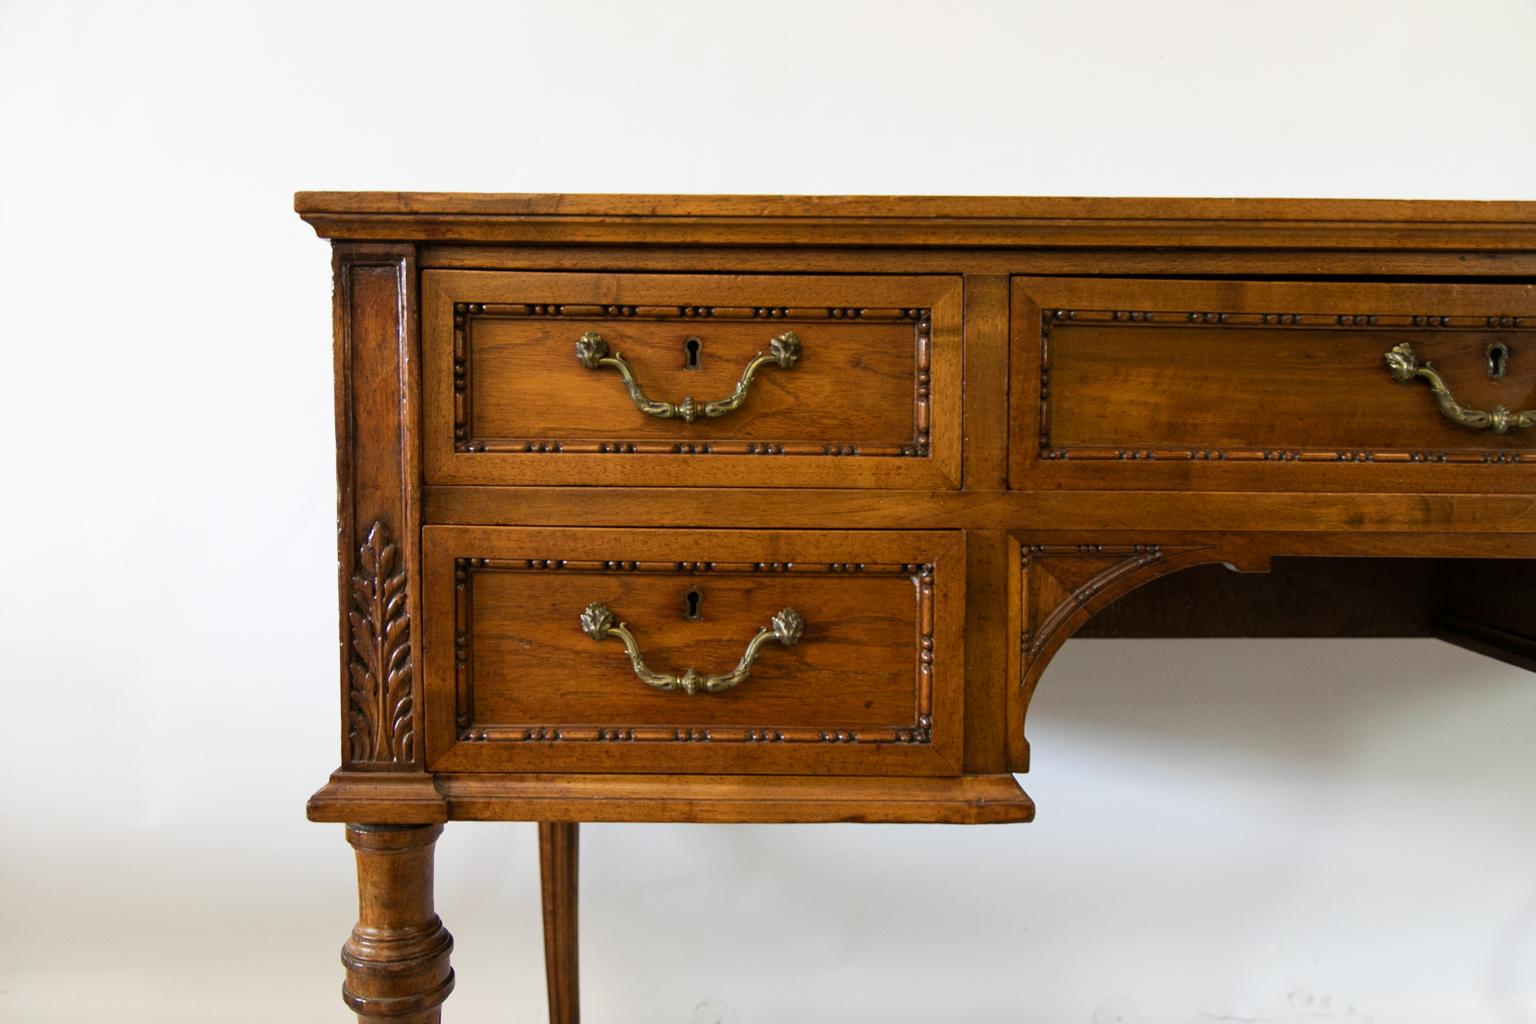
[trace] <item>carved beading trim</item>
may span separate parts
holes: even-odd
[[[349,663],[349,750],[351,763],[412,763],[414,759],[414,717],[409,613],[407,609],[407,577],[403,567],[397,568],[400,553],[385,522],[374,522],[358,551],[357,570],[352,579],[352,605],[349,613],[351,656]]]
[[[468,425],[470,421],[470,394],[468,384],[469,319],[471,307],[467,304],[455,304],[453,312],[453,395],[454,443],[456,449],[468,442]]]
[[[578,304],[471,303],[455,303],[455,311],[471,316],[508,318],[673,320],[678,319],[765,320],[811,322],[834,320],[888,321],[888,322],[929,320],[931,310],[919,307],[774,307],[752,306]]]
[[[931,381],[932,309],[921,307],[783,307],[686,305],[672,306],[486,303],[457,302],[453,307],[453,443],[455,452],[542,454],[577,453],[619,454],[811,456],[826,457],[930,457],[931,451],[932,386]],[[654,321],[704,319],[819,323],[851,321],[897,323],[910,320],[914,328],[914,393],[913,438],[910,443],[890,445],[863,445],[832,442],[716,441],[703,442],[610,438],[551,440],[471,437],[471,337],[474,319],[511,319],[650,320]]]
[[[1392,464],[1419,463],[1454,464],[1497,464],[1536,462],[1536,455],[1512,450],[1455,450],[1435,451],[1411,449],[1387,450],[1300,449],[1138,448],[1101,448],[1077,447],[1069,449],[1052,449],[1041,451],[1041,457],[1056,461],[1199,461],[1337,463],[1362,462]]]
[[[1111,309],[1048,309],[1042,311],[1043,320],[1056,323],[1137,324],[1155,324],[1169,326],[1283,326],[1316,328],[1371,327],[1386,329],[1431,328],[1457,330],[1518,329],[1536,329],[1536,318],[1514,316],[1348,313],[1224,311],[1117,310]]]
[[[924,314],[916,323],[916,354],[914,420],[914,443],[911,449],[900,453],[914,456],[927,457],[931,450],[931,318]],[[927,311],[908,311],[926,313]]]
[[[471,573],[477,560],[460,558],[455,560],[454,575],[455,594],[454,599],[455,673],[456,696],[455,725],[461,736],[472,723],[471,710],[474,706],[472,652],[470,633],[472,626],[472,602]]]
[[[935,645],[934,566],[930,563],[755,563],[751,562],[528,559],[500,559],[463,557],[455,559],[455,665],[458,705],[455,717],[459,742],[691,743],[932,744],[932,684]],[[471,630],[474,573],[481,571],[526,572],[637,572],[673,575],[705,572],[717,574],[791,573],[809,575],[839,575],[852,573],[912,578],[917,610],[917,655],[914,718],[910,725],[854,730],[737,726],[513,725],[476,725],[473,721],[473,678]]]
[[[1536,328],[1536,317],[1411,314],[1049,309],[1041,311],[1039,458],[1054,461],[1210,461],[1280,463],[1362,463],[1511,464],[1536,462],[1536,453],[1507,450],[1334,449],[1240,448],[1156,446],[1134,447],[1094,446],[1052,447],[1050,439],[1051,409],[1050,385],[1052,325],[1064,323],[1086,323],[1117,326],[1152,325],[1191,327],[1282,327],[1304,329],[1366,328],[1376,330],[1427,329],[1472,331]]]
[[[902,737],[903,742],[931,743],[934,648],[934,578],[932,564],[919,567],[907,567],[921,569],[915,577],[918,588],[918,615],[919,625],[918,648],[918,687],[916,724],[909,736]]]
[[[1050,448],[1051,416],[1052,412],[1050,388],[1051,356],[1051,328],[1055,318],[1051,311],[1042,311],[1040,332],[1039,397],[1039,449],[1044,456]]]
[[[469,572],[477,570],[523,571],[616,572],[639,572],[671,575],[709,572],[723,574],[786,573],[821,575],[855,573],[919,578],[932,576],[933,566],[927,563],[765,562],[698,560],[606,560],[516,559],[473,557],[455,558],[456,572]]]

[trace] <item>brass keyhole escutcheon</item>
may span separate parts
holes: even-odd
[[[698,588],[692,588],[685,594],[685,602],[684,619],[691,621],[698,621],[701,617],[700,607],[702,599],[702,593]]]
[[[1486,354],[1488,366],[1488,375],[1490,379],[1501,380],[1505,376],[1510,355],[1510,350],[1506,343],[1499,341],[1489,345]]]
[[[1463,426],[1503,434],[1516,430],[1536,427],[1536,408],[1515,412],[1502,405],[1486,410],[1465,407],[1456,400],[1443,376],[1431,364],[1420,360],[1411,343],[1405,341],[1396,345],[1385,354],[1386,365],[1392,378],[1401,383],[1409,383],[1422,378],[1428,385],[1442,414],[1447,418]],[[1509,356],[1508,346],[1502,342],[1495,342],[1487,350],[1489,376],[1496,380],[1503,376]]]
[[[700,357],[702,345],[701,340],[696,337],[688,337],[684,343],[685,355],[684,370],[696,370],[700,368]]]

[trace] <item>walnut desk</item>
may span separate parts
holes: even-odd
[[[296,210],[333,246],[339,509],[341,767],[308,804],[312,820],[344,823],[358,863],[361,918],[343,950],[345,1000],[363,1022],[435,1022],[452,986],[451,939],[432,909],[432,846],[447,820],[539,821],[551,1018],[576,1021],[576,822],[1027,822],[1034,808],[1013,777],[1029,767],[1024,714],[1045,666],[1070,635],[1432,635],[1536,667],[1536,203],[1179,200],[716,197],[299,193]]]

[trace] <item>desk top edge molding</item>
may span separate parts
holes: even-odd
[[[1430,200],[823,196],[529,194],[311,191],[295,193],[294,209],[321,237],[342,240],[445,241],[515,243],[790,244],[799,247],[850,245],[921,248],[1010,247],[1258,248],[1536,251],[1536,201]]]

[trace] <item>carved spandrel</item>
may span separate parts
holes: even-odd
[[[1026,583],[1025,597],[1026,617],[1021,643],[1027,660],[1038,657],[1076,613],[1086,609],[1094,596],[1163,559],[1163,549],[1153,545],[1135,545],[1130,547],[1105,549],[1096,547],[1060,550],[1036,547],[1025,549],[1023,564]]]
[[[1171,544],[1025,544],[1021,546],[1021,594],[1020,652],[1022,660],[1022,684],[1028,694],[1056,651],[1095,612],[1147,582],[1172,572],[1198,564],[1223,561],[1242,571],[1261,571],[1267,567],[1267,555],[1215,543]]]
[[[1029,745],[1023,733],[1028,708],[1040,678],[1058,650],[1096,612],[1151,580],[1190,566],[1221,561],[1245,572],[1263,569],[1268,556],[1212,541],[1208,543],[1152,544],[1148,543],[1098,544],[1021,543],[1018,584],[1018,646],[1013,656],[1016,687],[1010,691],[1008,710],[1010,760],[1015,771],[1028,771]]]

